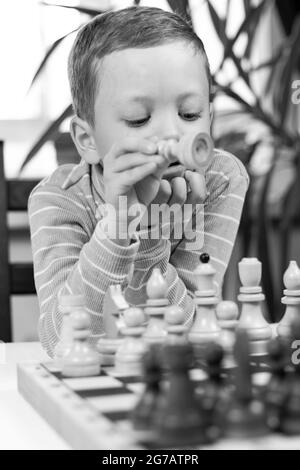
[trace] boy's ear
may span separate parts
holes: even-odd
[[[90,125],[88,123],[77,116],[74,116],[71,120],[70,126],[70,130],[71,136],[79,154],[87,163],[92,164],[98,164],[101,159],[97,152],[93,135]]]
[[[213,120],[214,114],[213,105],[211,102],[209,106],[210,110],[210,123],[211,125]]]

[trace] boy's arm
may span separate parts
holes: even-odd
[[[171,240],[141,240],[139,251],[134,262],[134,269],[130,283],[126,290],[126,298],[133,303],[142,303],[147,300],[146,285],[154,267],[159,267],[163,273],[169,286],[168,297],[171,304],[177,304],[185,310],[186,324],[191,322],[194,311],[193,295],[197,288],[193,272],[199,264],[199,257],[202,252],[210,253],[211,261],[217,271],[216,280],[217,287],[220,288],[231,255],[239,224],[245,196],[249,182],[249,178],[241,162],[227,152],[217,151],[207,174],[207,188],[210,193],[204,206],[200,207],[197,213],[197,218],[194,214],[192,232],[197,238],[196,247],[192,238],[181,237],[180,241],[174,239],[174,230]]]
[[[171,250],[171,245],[169,240],[165,239],[153,240],[149,239],[143,239],[143,233],[140,231],[140,246],[132,267],[132,275],[128,286],[125,291],[127,301],[133,304],[143,304],[147,301],[146,286],[154,268],[159,268],[163,274],[168,285],[168,297],[170,304],[175,304],[180,306],[185,311],[186,324],[192,319],[194,311],[194,305],[192,296],[188,291],[184,283],[180,278],[174,266],[169,262]],[[150,232],[146,235],[150,236]]]
[[[216,151],[213,162],[206,175],[207,179],[208,196],[206,202],[197,215],[197,220],[194,216],[194,225],[197,222],[197,233],[201,242],[198,247],[193,247],[185,238],[178,244],[176,240],[172,240],[172,252],[170,261],[187,287],[188,291],[193,292],[197,289],[193,272],[199,264],[199,257],[201,253],[207,252],[217,272],[215,281],[220,293],[225,272],[227,268],[235,241],[239,225],[245,197],[249,182],[249,178],[245,169],[241,162],[228,152]]]
[[[62,321],[62,317],[58,307],[58,298],[59,294],[77,293],[84,294],[87,310],[91,314],[92,329],[94,341],[104,332],[102,311],[104,297],[108,288],[112,284],[124,284],[135,256],[138,250],[139,243],[135,240],[128,246],[120,246],[108,239],[102,231],[99,222],[93,232],[90,211],[75,194],[69,194],[56,186],[49,185],[45,187],[41,186],[32,193],[29,202],[29,216],[34,265],[35,281],[38,297],[40,310],[39,331],[41,341],[49,355],[53,355],[54,347],[58,340]]]

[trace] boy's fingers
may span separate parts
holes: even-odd
[[[104,158],[104,162],[108,158],[113,158],[111,159],[117,158],[129,152],[140,153],[151,155],[156,154],[157,150],[157,144],[149,140],[133,137],[128,137],[119,142],[114,144],[110,150]]]
[[[166,180],[162,179],[160,182],[160,184],[158,192],[151,204],[163,204],[168,202],[170,198],[172,193],[172,189],[170,183]]]
[[[160,162],[160,157],[156,155],[151,155],[153,156],[146,155],[139,153],[134,153],[128,154],[123,155],[115,160],[113,167],[113,171],[117,173],[125,171],[133,168],[138,166],[150,163],[155,163],[157,166]]]
[[[187,197],[187,185],[185,179],[181,177],[175,177],[170,182],[172,190],[172,195],[169,201],[169,205],[171,206],[173,204],[178,204],[182,206],[186,201]]]
[[[191,190],[188,194],[187,201],[187,203],[192,204],[203,203],[204,200],[206,195],[206,189],[205,178],[202,174],[188,170],[185,173],[185,178],[188,183],[189,183]]]
[[[156,168],[156,166],[155,162],[150,162],[145,164],[123,172],[122,179],[124,184],[128,186],[129,185],[134,185],[141,180],[154,172]]]

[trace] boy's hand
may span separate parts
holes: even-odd
[[[181,214],[177,213],[180,217],[180,221],[183,221],[182,214],[183,205],[189,205],[186,214],[192,214],[195,209],[197,204],[203,204],[206,194],[205,176],[190,170],[186,170],[184,176],[185,177],[176,177],[169,181],[165,179],[161,179],[159,190],[151,204],[162,204],[166,203],[170,207],[176,204],[181,208]],[[148,226],[155,225],[155,221],[148,220]],[[151,216],[148,214],[149,220]]]
[[[160,181],[161,176],[168,164],[162,156],[155,154],[157,150],[157,145],[149,140],[133,138],[126,138],[121,142],[112,146],[111,150],[107,153],[103,160],[103,174],[105,189],[105,202],[111,204],[118,210],[119,206],[119,196],[127,196],[127,203],[128,207],[135,203],[139,202],[148,205],[156,195],[159,189]]]

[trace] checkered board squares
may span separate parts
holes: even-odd
[[[129,377],[119,373],[114,368],[108,367],[103,368],[99,376],[78,378],[64,378],[51,362],[46,364],[27,364],[18,366],[18,384],[20,392],[25,398],[74,449],[140,449],[139,438],[132,428],[129,417],[132,410],[144,388],[144,385],[139,377]],[[274,449],[281,449],[300,448],[300,437],[292,438],[285,436],[271,435],[258,442],[222,440],[208,447],[212,449],[265,448]],[[253,383],[258,387],[265,385],[269,379],[269,372],[262,370],[253,374]],[[190,371],[191,379],[197,384],[207,381],[207,375],[203,369],[194,369]],[[227,377],[232,378],[234,374],[234,369],[226,373]]]

